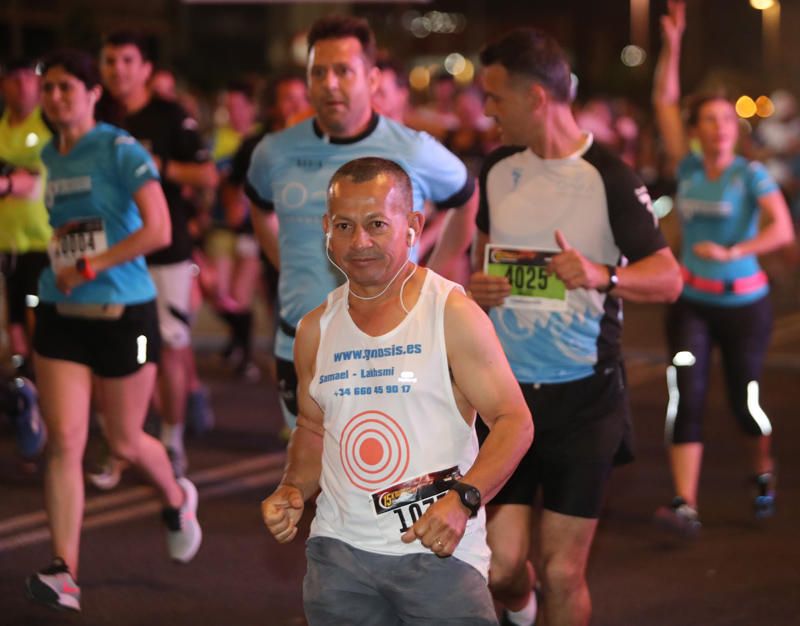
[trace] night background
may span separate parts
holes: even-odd
[[[157,62],[174,69],[194,87],[205,92],[221,87],[231,76],[254,73],[264,75],[293,66],[292,41],[318,16],[332,12],[350,12],[367,18],[375,29],[379,46],[411,69],[417,63],[435,64],[454,51],[473,59],[485,41],[517,25],[537,25],[556,35],[570,54],[581,83],[580,98],[596,95],[623,95],[646,106],[659,42],[658,18],[665,10],[667,0],[530,0],[526,2],[502,0],[440,0],[432,2],[370,2],[336,3],[143,0],[6,0],[0,10],[0,59],[22,54],[37,56],[63,44],[96,50],[103,32],[129,26],[151,34]],[[800,29],[800,2],[784,2],[780,8],[775,41],[765,41],[761,12],[751,7],[748,0],[689,0],[683,72],[684,87],[687,91],[710,79],[724,82],[731,90],[756,95],[782,87],[797,93],[800,59],[796,34]],[[415,17],[435,21],[437,12],[456,22],[455,32],[446,32],[448,24],[438,32],[414,34],[409,27]],[[623,47],[633,42],[640,46],[648,56],[639,67],[626,67],[619,58]],[[632,30],[631,15],[644,13]]]

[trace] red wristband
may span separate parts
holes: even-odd
[[[76,269],[81,276],[87,280],[91,281],[96,278],[96,272],[91,266],[87,257],[82,257],[77,260],[75,265]]]

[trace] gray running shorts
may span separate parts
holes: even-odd
[[[486,580],[473,566],[453,557],[441,558],[431,553],[398,556],[382,555],[357,549],[341,541],[325,537],[313,537],[307,541],[307,571],[303,585],[304,607],[309,626],[396,626],[403,625],[426,626],[497,626],[496,614]]]

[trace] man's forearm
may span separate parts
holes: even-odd
[[[522,416],[512,415],[498,417],[491,426],[490,433],[482,444],[478,455],[473,465],[463,478],[464,482],[474,486],[481,492],[483,503],[490,501],[502,487],[514,471],[531,444],[534,434],[533,422],[527,412]]]
[[[613,295],[635,302],[672,302],[679,296],[682,288],[682,280],[679,266],[669,250],[665,248],[641,260],[626,267],[616,268],[619,281],[618,286],[612,290]]]
[[[164,179],[180,185],[187,185],[196,188],[205,188],[212,189],[216,187],[219,181],[219,177],[216,168],[212,162],[201,163],[170,161],[168,160],[162,168],[161,174]]]
[[[254,209],[251,219],[255,234],[261,248],[265,255],[276,269],[280,270],[280,262],[279,245],[277,233],[277,216],[273,213],[266,213],[258,209]]]
[[[449,210],[445,218],[441,233],[428,262],[428,267],[447,277],[456,262],[469,248],[475,231],[475,219],[478,207],[478,195],[477,190],[470,199],[460,208]]]
[[[321,435],[304,426],[301,419],[298,419],[298,425],[294,430],[289,442],[287,463],[281,483],[294,486],[302,492],[304,500],[311,498],[318,490],[321,475],[323,440]]]

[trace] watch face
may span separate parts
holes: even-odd
[[[470,488],[465,491],[464,495],[465,499],[469,505],[474,506],[479,506],[480,502],[480,495],[479,491],[475,488]]]

